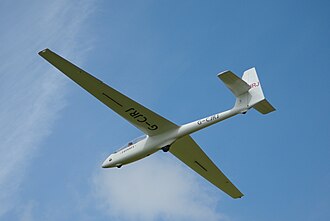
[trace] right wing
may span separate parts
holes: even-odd
[[[74,81],[118,114],[149,136],[157,135],[166,131],[178,128],[178,126],[166,119],[143,106],[117,91],[68,61],[55,53],[48,49],[46,49],[38,53],[41,56]]]
[[[229,180],[208,157],[194,140],[188,135],[187,135],[174,142],[171,146],[169,151],[180,160],[192,169],[210,182],[229,195],[234,198],[241,198],[243,195]]]

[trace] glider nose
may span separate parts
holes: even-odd
[[[111,154],[102,164],[102,168],[108,168],[112,166],[112,159]]]
[[[106,159],[102,164],[102,168],[107,168],[108,164]]]

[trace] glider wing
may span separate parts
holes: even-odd
[[[166,131],[178,128],[178,126],[166,119],[143,106],[117,91],[73,64],[55,53],[48,49],[46,49],[38,53],[42,57],[90,93],[103,103],[129,122],[149,136],[157,135]]]
[[[231,182],[220,170],[210,159],[203,151],[195,141],[188,135],[186,135],[175,142],[171,145],[170,152],[176,157],[188,166],[207,180],[229,195],[234,198],[241,198],[243,195]]]

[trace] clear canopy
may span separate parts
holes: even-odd
[[[142,135],[144,136],[141,136],[137,138],[136,138],[133,140],[129,142],[125,145],[123,146],[119,149],[114,152],[115,153],[116,153],[134,144],[135,144],[144,139],[148,136],[146,135]]]

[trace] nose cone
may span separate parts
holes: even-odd
[[[108,161],[106,159],[102,164],[102,168],[108,168]]]
[[[109,168],[113,166],[113,164],[112,166],[113,162],[112,155],[110,155],[102,164],[102,168]]]

